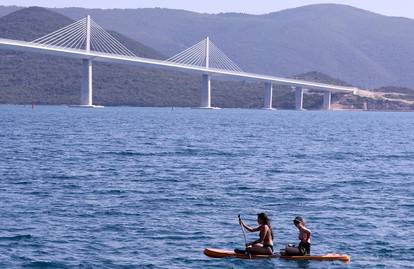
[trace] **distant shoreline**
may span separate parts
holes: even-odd
[[[372,112],[414,112],[414,110],[374,110],[352,109],[348,109],[344,108],[342,109],[332,109],[328,111],[321,109],[305,109],[297,112],[307,112],[305,111],[314,112]],[[192,107],[170,106],[139,106],[117,105],[102,105],[106,108],[123,108],[121,107],[130,108],[161,108],[170,109],[172,108],[177,109],[196,109],[199,107]],[[65,107],[73,109],[76,109],[76,107],[69,107],[73,105],[71,104],[34,104],[34,107],[54,107],[52,106],[61,107]],[[260,107],[256,108],[232,107],[220,107],[219,111],[220,110],[225,109],[230,109],[253,110],[266,110]],[[0,107],[3,106],[20,106],[24,107],[29,106],[31,109],[32,103],[22,104],[4,103],[0,103]],[[289,109],[275,108],[271,111],[298,111],[294,109]]]

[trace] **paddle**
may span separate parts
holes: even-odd
[[[239,213],[238,217],[240,226],[244,236],[245,245],[247,248],[247,239],[245,231],[241,223],[241,217]],[[249,252],[246,250],[248,252],[249,258],[250,260],[251,258],[251,256],[250,252]]]

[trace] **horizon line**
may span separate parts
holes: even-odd
[[[0,5],[0,7],[8,7],[25,8],[36,7],[48,9],[69,9],[73,8],[89,10],[128,10],[151,9],[161,9],[183,11],[190,12],[194,13],[212,15],[231,14],[236,14],[252,16],[263,16],[290,10],[298,9],[306,7],[317,6],[340,6],[347,7],[375,14],[381,16],[389,17],[394,18],[402,18],[407,19],[414,20],[414,18],[404,16],[396,15],[388,15],[373,11],[345,4],[329,3],[321,3],[319,4],[312,4],[282,9],[265,13],[249,13],[237,11],[226,11],[214,13],[185,9],[165,7],[140,7],[132,8],[134,7],[120,8],[112,8],[90,7],[72,6],[58,7],[34,5],[32,6],[7,5]]]

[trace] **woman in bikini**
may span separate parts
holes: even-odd
[[[289,245],[285,248],[285,251],[281,253],[281,255],[292,256],[303,256],[310,255],[311,241],[311,232],[306,226],[305,222],[303,218],[298,216],[293,221],[294,225],[296,226],[299,231],[299,236],[298,236],[300,241],[299,246],[295,246]]]
[[[259,239],[246,244],[246,252],[251,254],[272,255],[273,253],[273,233],[271,225],[271,221],[265,213],[261,213],[257,215],[257,221],[260,226],[253,228],[247,225],[240,219],[239,221],[240,225],[250,232],[259,232]],[[245,251],[235,250],[237,252],[243,252]]]

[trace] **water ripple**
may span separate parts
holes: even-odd
[[[106,108],[102,110],[79,110],[62,107],[37,107],[35,111],[19,106],[0,106],[0,201],[0,268],[252,268],[344,268],[341,263],[301,263],[277,260],[266,261],[216,260],[203,257],[202,250],[206,247],[234,248],[243,246],[244,240],[237,222],[237,215],[242,214],[250,225],[255,223],[255,214],[260,211],[267,211],[272,218],[276,237],[276,250],[287,243],[296,243],[297,232],[291,223],[294,216],[303,214],[313,232],[313,253],[340,252],[350,254],[353,260],[346,268],[411,268],[414,248],[409,244],[414,235],[414,172],[413,167],[414,115],[410,113],[334,113],[245,110],[204,111],[185,109],[129,108]]]

